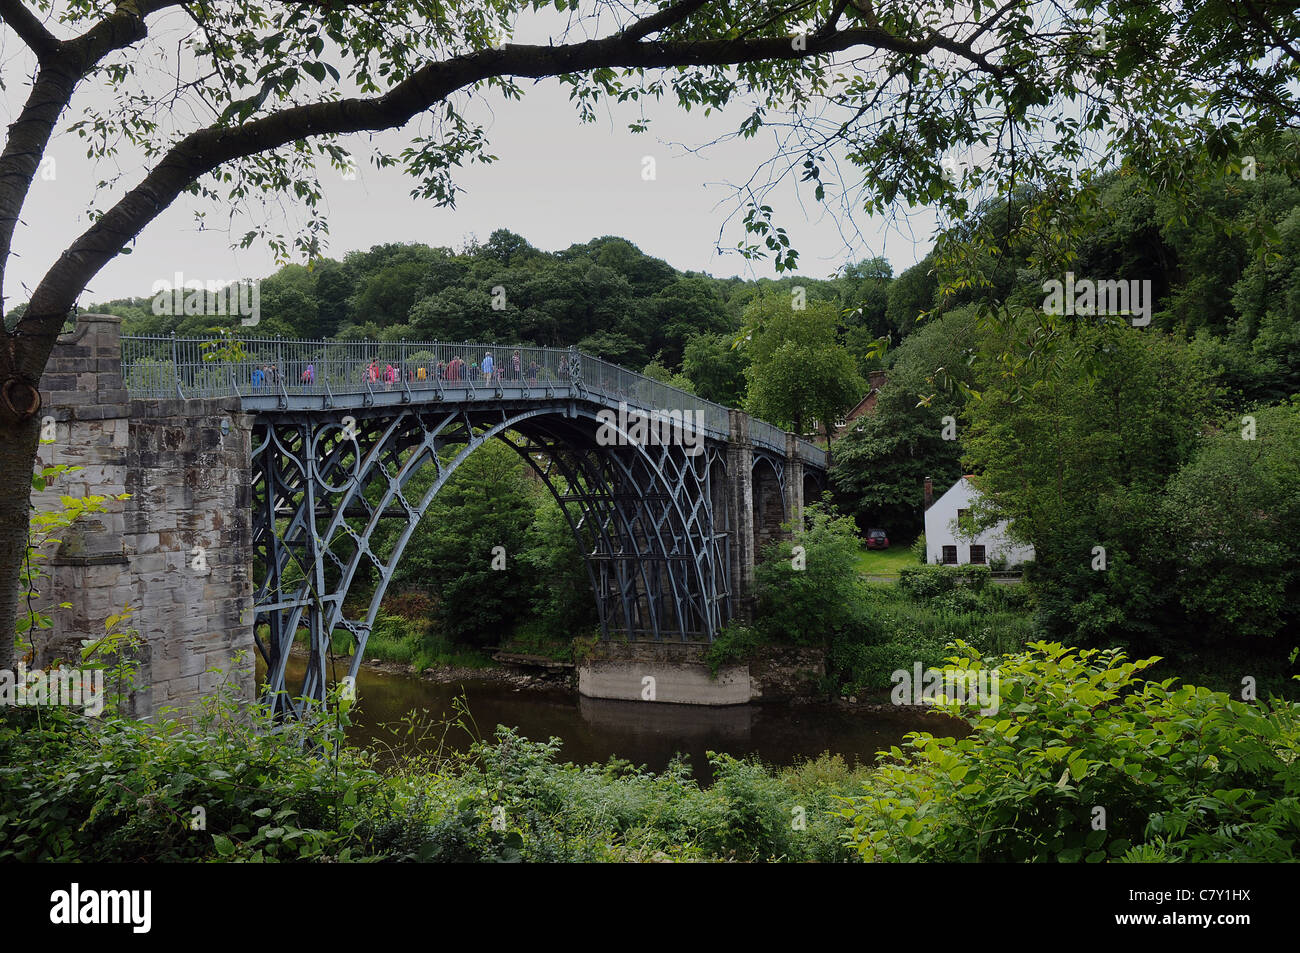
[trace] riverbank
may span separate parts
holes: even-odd
[[[518,690],[545,691],[568,688],[576,692],[576,677],[572,670],[541,670],[537,673],[521,671],[515,666],[496,663],[481,667],[438,665],[418,669],[415,664],[362,657],[362,669],[415,678],[436,684],[453,684],[466,681],[495,683],[509,686]],[[310,656],[305,646],[296,643],[291,650],[291,656],[305,661]],[[353,656],[339,655],[334,658],[335,663],[341,670],[350,667]]]

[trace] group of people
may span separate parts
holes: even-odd
[[[520,350],[514,349],[507,362],[498,365],[491,351],[485,352],[480,360],[467,361],[458,355],[447,361],[439,361],[433,365],[405,366],[388,362],[381,366],[377,357],[364,366],[361,373],[362,381],[376,387],[382,384],[385,390],[390,390],[405,379],[410,385],[435,379],[449,384],[470,383],[491,384],[495,382],[526,381],[531,385],[536,385],[542,370],[535,358],[525,364]],[[254,367],[251,373],[251,385],[254,390],[279,384],[281,379],[277,365],[273,363]],[[314,385],[317,380],[315,362],[303,365],[297,379],[301,385]],[[561,365],[559,377],[564,377],[567,369]]]
[[[437,380],[449,383],[478,382],[487,383],[526,380],[531,384],[536,384],[540,370],[537,360],[530,361],[525,369],[520,351],[516,348],[505,366],[498,365],[490,351],[484,353],[481,361],[473,360],[468,362],[458,355],[447,361],[439,361],[430,367],[423,366],[406,367],[404,376],[400,367],[388,362],[381,371],[377,358],[371,361],[365,370],[364,380],[372,384],[377,384],[382,381],[386,390],[391,390],[393,385],[405,378],[408,383],[416,383],[430,380],[430,369]]]
[[[251,376],[251,381],[252,387],[256,390],[260,390],[264,385],[273,386],[279,382],[279,372],[276,364],[273,363],[259,367],[254,366]]]

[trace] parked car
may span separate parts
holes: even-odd
[[[865,544],[867,549],[884,549],[889,548],[890,544],[886,531],[878,528],[868,529],[866,536]]]

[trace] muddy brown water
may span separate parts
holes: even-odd
[[[442,683],[412,675],[363,667],[357,681],[357,705],[348,737],[352,743],[385,753],[438,753],[439,749],[464,751],[478,738],[491,739],[498,725],[510,726],[529,739],[561,738],[560,760],[579,764],[604,763],[614,757],[661,772],[675,755],[685,755],[696,778],[707,784],[712,778],[706,752],[723,752],[738,758],[756,756],[770,766],[787,766],[829,752],[841,755],[848,764],[872,764],[879,751],[901,744],[906,732],[920,730],[948,736],[961,726],[939,715],[907,709],[880,711],[817,705],[755,704],[713,707],[585,698],[566,688],[523,689],[488,678]],[[301,684],[305,659],[293,655],[288,666],[288,684]],[[421,728],[413,733],[406,731],[412,713]],[[458,698],[467,714],[458,712]],[[449,723],[464,721],[466,729]]]

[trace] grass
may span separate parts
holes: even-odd
[[[408,621],[397,616],[381,613],[367,642],[365,656],[368,660],[410,664],[418,671],[438,666],[466,668],[491,668],[495,664],[487,652],[455,644],[438,636],[427,634],[425,623]],[[350,656],[356,647],[351,633],[343,628],[336,628],[332,634],[332,648],[339,655]],[[300,630],[295,643],[305,647],[307,643],[306,630]],[[264,638],[269,634],[269,627],[263,625],[261,633]]]
[[[859,554],[856,567],[859,574],[897,579],[899,571],[906,566],[919,565],[911,551],[911,541],[903,543],[894,543],[886,550],[868,550],[863,548]]]

